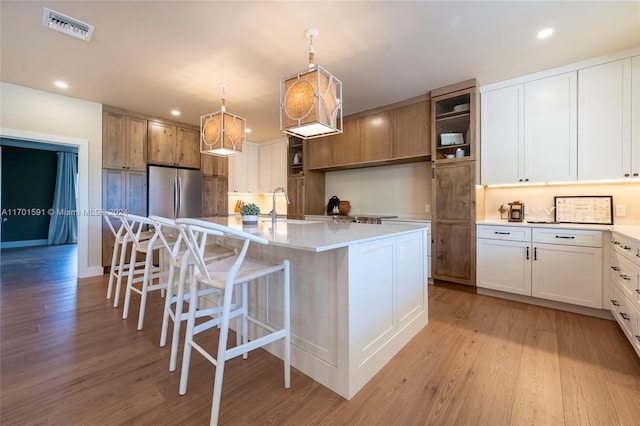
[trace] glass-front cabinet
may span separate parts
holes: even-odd
[[[476,88],[471,88],[440,96],[432,97],[432,161],[437,163],[444,162],[474,160],[476,155],[475,151],[476,123],[475,117],[477,113],[476,100]]]

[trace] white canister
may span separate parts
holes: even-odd
[[[458,148],[455,153],[455,157],[460,158],[465,156],[465,152],[462,148]]]

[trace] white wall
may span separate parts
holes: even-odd
[[[31,139],[79,146],[79,193],[80,203],[79,208],[97,211],[101,208],[102,190],[101,176],[102,166],[102,105],[69,97],[5,83],[0,83],[0,132],[2,136],[20,139]],[[82,277],[102,274],[101,257],[101,216],[79,215],[79,239],[84,240],[78,244],[78,276]]]
[[[349,201],[351,206],[350,214],[390,214],[405,217],[430,219],[431,215],[425,212],[425,204],[431,203],[431,175],[430,162],[413,163],[329,172],[325,174],[325,203],[333,194],[341,200]]]

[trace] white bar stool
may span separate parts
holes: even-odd
[[[192,347],[216,366],[210,425],[216,425],[218,420],[225,362],[241,354],[246,359],[248,352],[280,339],[284,339],[284,388],[290,388],[290,262],[284,259],[281,263],[272,263],[246,256],[251,242],[267,245],[268,241],[255,235],[217,224],[196,219],[175,219],[191,255],[195,259],[196,272],[191,283],[190,299],[179,392],[182,396],[186,393],[191,352]],[[250,316],[248,312],[248,283],[258,283],[257,279],[282,271],[283,275],[283,327],[276,329]],[[226,235],[243,241],[242,247],[237,255],[213,262],[206,263],[202,248],[208,235],[220,236]],[[223,305],[199,310],[195,287],[200,284],[223,291]],[[194,336],[206,330],[219,325],[220,326],[217,356],[215,358],[194,341]],[[230,319],[241,318],[241,343],[227,350],[227,342]],[[251,341],[248,340],[248,325],[249,321],[268,333]],[[196,314],[197,310],[216,316],[205,322],[195,325]],[[235,287],[240,291],[235,303],[232,301]],[[199,241],[196,235],[199,231],[204,234]]]
[[[123,215],[121,214],[103,210],[102,215],[114,237],[114,245],[112,253],[112,258],[106,298],[107,300],[111,299],[114,281],[116,281],[116,288],[114,300],[114,307],[118,307],[120,287],[123,275],[129,271],[130,264],[126,262],[126,256],[127,246],[130,241],[123,222]],[[147,239],[151,237],[151,232],[145,231],[140,233],[140,239]],[[138,262],[134,264],[134,268],[140,268],[144,267],[144,262]]]
[[[165,247],[159,238],[151,220],[145,217],[129,214],[123,216],[123,224],[132,243],[131,255],[129,264],[132,265],[136,264],[137,253],[145,253],[144,267],[142,270],[130,267],[128,271],[127,285],[123,310],[123,319],[127,319],[131,296],[131,292],[135,292],[141,295],[137,329],[142,330],[143,326],[147,295],[150,291],[166,289],[167,285],[166,281],[159,280],[168,274],[166,271],[161,271],[159,267],[153,265],[154,252],[158,252]],[[142,230],[146,225],[152,228],[152,232],[151,237],[145,241],[142,236]],[[134,285],[141,282],[140,289]]]
[[[186,245],[183,240],[178,228],[173,219],[153,215],[148,217],[152,221],[159,238],[164,246],[166,254],[168,258],[169,268],[167,284],[167,292],[165,300],[160,341],[160,347],[166,346],[169,322],[170,318],[173,322],[171,350],[169,371],[176,371],[181,321],[186,320],[188,316],[188,312],[183,312],[183,302],[189,299],[189,294],[185,295],[184,286],[187,274],[192,278],[194,261],[190,256]],[[209,262],[235,255],[234,251],[216,244],[207,244],[205,248],[205,260]],[[199,290],[198,296],[220,293],[219,289],[209,287]],[[176,268],[179,272],[177,283],[175,278]],[[175,311],[173,306],[175,303]]]

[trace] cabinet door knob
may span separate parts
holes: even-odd
[[[620,306],[618,302],[616,300],[612,299],[611,298],[611,303],[615,306]]]
[[[519,182],[522,182],[523,180],[524,179],[519,179]]]
[[[624,175],[625,177],[629,177],[631,175],[629,173],[625,173]]]
[[[639,172],[638,174],[637,172],[633,174],[634,177],[638,177],[639,176]]]
[[[525,178],[525,182],[528,182],[530,180],[527,178]]]

